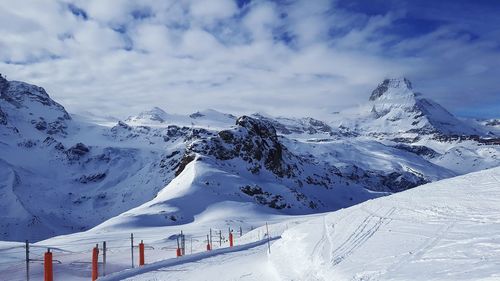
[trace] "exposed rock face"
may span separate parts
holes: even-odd
[[[65,152],[69,160],[76,160],[83,156],[87,154],[90,150],[87,146],[82,143],[77,143],[77,144],[73,146],[70,148]]]
[[[425,146],[413,145],[399,144],[395,146],[396,148],[400,149],[417,154],[418,155],[432,158],[441,155],[434,150],[428,147]]]
[[[490,119],[492,120],[488,120],[485,124],[486,126],[490,126],[495,127],[500,126],[500,119]]]
[[[70,116],[62,106],[50,98],[44,89],[40,87],[22,82],[14,81],[8,81],[0,75],[0,125],[5,125],[8,123],[14,131],[18,131],[18,127],[26,130],[25,122],[31,124],[32,128],[40,132],[50,135],[58,134],[62,135],[66,135],[67,122],[71,120]]]
[[[0,86],[3,88],[1,94],[0,98],[13,105],[17,108],[28,108],[32,104],[40,104],[49,107],[53,107],[61,113],[60,116],[62,119],[69,120],[72,118],[70,116],[66,111],[63,106],[62,106],[51,99],[43,88],[25,83],[21,82],[16,82],[14,81]]]
[[[422,175],[417,175],[413,173],[406,172],[406,173],[394,172],[382,177],[382,184],[387,187],[387,190],[394,192],[398,192],[402,191],[421,185],[428,183]]]
[[[0,96],[8,87],[8,81],[3,77],[1,73],[0,74]]]
[[[0,107],[0,125],[6,125],[7,123],[7,114],[5,112],[4,113]]]
[[[220,131],[217,136],[209,138],[205,140],[198,140],[192,143],[188,148],[189,151],[207,155],[215,156],[217,160],[227,160],[236,158],[240,158],[249,164],[251,172],[255,174],[259,173],[263,167],[274,173],[277,177],[290,177],[294,175],[294,166],[286,163],[285,158],[290,158],[294,157],[279,141],[274,127],[268,123],[248,116],[242,116],[236,120],[237,128],[229,130]]]
[[[386,173],[382,171],[375,171],[365,170],[355,165],[343,167],[340,172],[342,176],[358,183],[362,183],[366,188],[373,191],[386,192],[399,192],[430,182],[425,175],[415,172],[402,171]]]
[[[333,130],[331,126],[324,122],[323,121],[308,117],[295,120],[287,118],[283,118],[275,119],[266,117],[260,114],[253,114],[252,117],[266,122],[274,127],[277,132],[284,135],[297,134],[327,134],[331,136],[341,134],[341,132],[337,132]],[[290,124],[285,124],[287,122]]]
[[[391,79],[386,79],[380,84],[377,87],[372,93],[369,99],[370,101],[374,101],[381,97],[383,94],[387,92],[389,88],[406,88],[410,90],[412,90],[412,85],[410,81],[408,79],[404,78],[393,78]]]

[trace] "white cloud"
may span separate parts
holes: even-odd
[[[212,23],[216,20],[227,18],[233,16],[238,10],[235,2],[231,0],[206,0],[202,1],[192,0],[190,4],[190,13],[196,20],[203,21],[206,23]]]
[[[139,50],[143,50],[147,51],[152,52],[159,55],[166,53],[172,50],[173,44],[170,33],[169,29],[165,25],[157,24],[141,23],[133,28],[130,33],[135,48]]]
[[[159,106],[173,112],[186,113],[205,108],[228,110],[236,114],[255,111],[267,111],[277,114],[301,116],[333,111],[366,100],[372,88],[384,77],[406,75],[416,80],[414,84],[428,95],[453,108],[460,108],[459,99],[448,94],[467,95],[466,91],[485,92],[482,96],[489,102],[495,101],[495,82],[500,72],[500,60],[490,32],[487,39],[471,40],[454,25],[445,25],[435,31],[409,38],[400,37],[385,31],[407,15],[398,11],[375,16],[352,12],[338,7],[328,1],[300,1],[282,5],[267,1],[256,1],[239,10],[234,1],[126,1],[122,0],[102,1],[37,1],[20,0],[12,2],[0,2],[0,72],[12,79],[24,80],[45,87],[52,96],[72,111],[89,111],[99,114],[112,114],[123,117],[153,106]],[[68,8],[69,2],[85,12],[87,17],[73,15]]]
[[[252,6],[252,8],[244,18],[243,20],[243,24],[251,33],[254,40],[268,40],[272,39],[272,30],[278,22],[278,16],[275,5],[273,3],[263,2]]]

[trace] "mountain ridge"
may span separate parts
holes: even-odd
[[[0,228],[0,236],[5,240],[23,239],[38,240],[54,235],[86,230],[140,206],[147,213],[151,203],[161,192],[173,189],[172,180],[188,172],[185,167],[203,167],[205,179],[195,178],[193,182],[201,186],[209,182],[204,191],[211,200],[200,202],[205,208],[217,201],[218,196],[237,202],[252,203],[269,211],[296,214],[305,214],[347,207],[371,198],[408,189],[426,183],[468,172],[500,165],[498,144],[480,142],[490,136],[485,134],[474,138],[454,139],[449,135],[440,140],[434,133],[423,131],[413,132],[413,140],[409,142],[407,132],[380,135],[377,127],[337,125],[333,119],[324,121],[312,118],[287,118],[256,114],[238,117],[213,110],[207,110],[184,116],[170,114],[159,108],[148,111],[139,118],[131,117],[126,120],[106,125],[70,116],[63,107],[52,100],[42,88],[20,82],[10,82],[3,79],[0,101],[0,158],[11,173],[1,174],[0,189],[7,197],[12,185],[12,174],[16,179],[16,202],[5,210]],[[178,224],[197,214],[163,210],[155,214],[157,223]],[[216,187],[225,185],[221,177],[228,183],[235,183],[222,189]],[[15,100],[22,110],[17,110],[11,100]],[[28,215],[19,216],[24,208]]]

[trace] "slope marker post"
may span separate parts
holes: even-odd
[[[105,268],[106,268],[106,241],[104,241],[103,244],[103,258],[102,273],[104,277],[106,274]]]
[[[133,243],[133,234],[132,232],[130,237],[131,241],[131,263],[133,269],[134,267],[134,258]]]
[[[176,256],[179,257],[182,255],[180,247],[179,236],[177,236],[176,239],[177,243]]]
[[[92,254],[92,281],[93,281],[97,280],[98,276],[98,258],[99,248],[97,243],[96,245],[93,249]]]
[[[144,266],[145,262],[144,249],[144,244],[142,239],[139,245],[139,266]]]
[[[30,262],[29,255],[29,243],[27,239],[25,242],[26,255],[25,253],[26,257],[25,256],[26,261],[26,280],[29,281],[29,260]]]
[[[210,237],[209,242],[210,247],[212,250],[212,230],[210,227],[210,232],[209,239]]]
[[[185,237],[182,230],[181,229],[180,235],[181,233],[181,255],[184,256],[185,254]]]
[[[269,254],[271,253],[270,246],[270,239],[268,225],[266,221],[266,226],[267,238],[268,250]]]
[[[50,248],[48,248],[46,253],[44,255],[44,281],[53,281],[53,271],[52,252],[50,252]]]

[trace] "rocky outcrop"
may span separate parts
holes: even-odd
[[[292,177],[296,168],[293,164],[288,164],[286,160],[294,157],[279,141],[274,127],[270,123],[247,116],[241,116],[236,122],[237,127],[234,129],[220,131],[217,136],[206,139],[197,140],[188,146],[188,151],[213,156],[219,160],[228,160],[237,158],[241,159],[249,164],[249,169],[252,173],[257,174],[264,168],[270,171],[279,177]]]
[[[393,147],[410,152],[418,155],[427,157],[432,158],[439,156],[440,154],[438,153],[434,150],[426,146],[415,145],[397,144],[397,145]]]
[[[77,160],[88,153],[89,153],[90,149],[85,145],[82,143],[77,143],[77,144],[73,146],[67,150],[65,152],[69,160]]]
[[[7,125],[7,114],[5,112],[4,113],[0,107],[0,125]]]
[[[340,133],[333,130],[331,126],[324,122],[323,121],[308,117],[304,118],[297,119],[283,118],[279,118],[275,119],[264,116],[260,114],[253,114],[251,117],[265,122],[273,126],[278,133],[283,135],[298,134],[326,134],[331,136],[336,135]]]
[[[63,106],[51,99],[44,89],[40,87],[22,82],[14,81],[8,81],[0,75],[0,125],[6,125],[8,116],[10,119],[9,125],[15,132],[20,128],[26,129],[25,122],[31,125],[34,130],[50,135],[66,135],[68,126],[67,122],[71,120],[70,116]],[[28,132],[23,132],[27,135],[33,135]]]

